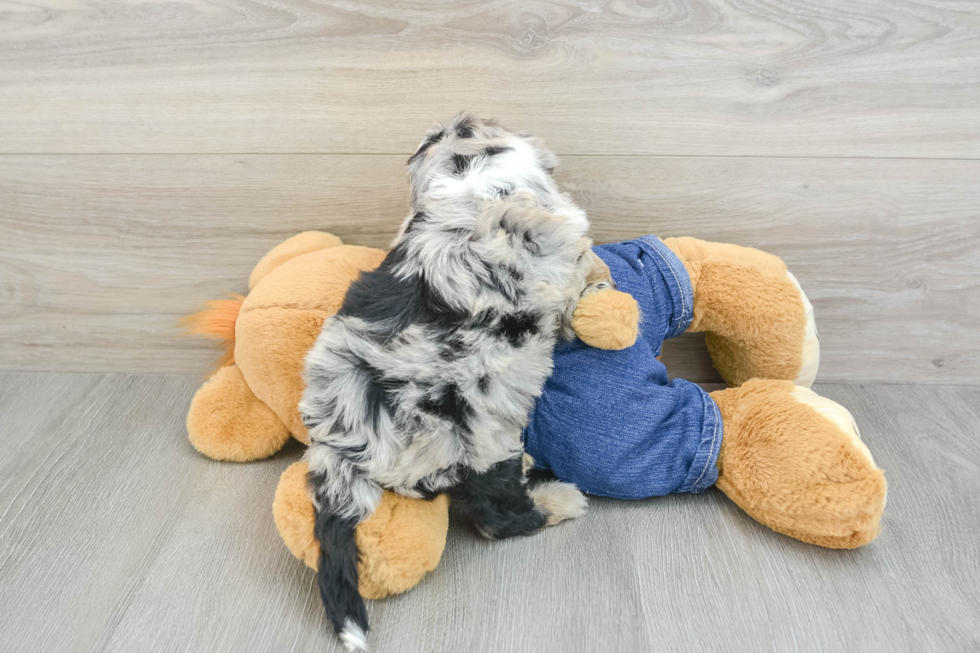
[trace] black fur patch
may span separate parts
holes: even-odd
[[[503,538],[534,533],[544,527],[547,516],[537,509],[528,493],[524,480],[521,455],[494,465],[484,473],[476,473],[470,470],[452,493],[452,498],[461,501],[480,532],[494,538]]]
[[[342,631],[346,621],[350,619],[365,632],[369,631],[365,606],[358,589],[358,551],[355,538],[356,519],[345,519],[326,511],[317,511],[313,533],[320,544],[317,578],[320,594],[326,613],[338,634]],[[312,488],[322,487],[325,481],[322,477],[311,473],[308,481]]]
[[[491,379],[489,375],[481,375],[478,380],[478,387],[480,391],[485,394],[488,392]]]
[[[515,347],[519,346],[526,336],[538,334],[540,330],[538,324],[538,316],[528,312],[519,312],[517,313],[505,314],[500,319],[495,331],[495,335],[506,339],[511,345]]]
[[[507,151],[511,151],[513,148],[506,146],[490,146],[485,148],[482,153],[484,156],[491,157],[496,155]]]
[[[540,254],[541,249],[539,244],[533,240],[532,236],[529,231],[525,231],[523,235],[523,240],[525,249],[532,254],[536,256]]]
[[[396,265],[404,260],[404,250],[397,246],[392,249],[378,268],[372,271],[365,271],[350,286],[338,315],[358,317],[371,324],[390,323],[392,333],[397,333],[403,329],[416,317],[420,310],[416,284],[413,279],[404,279],[395,275],[393,271]]]
[[[466,171],[473,156],[469,156],[460,154],[453,154],[451,158],[452,170],[453,175],[458,176],[462,176]]]
[[[425,412],[450,422],[454,424],[458,432],[468,435],[471,431],[470,422],[474,414],[474,410],[456,384],[447,384],[438,396],[425,398],[419,404],[419,409]]]
[[[394,415],[396,402],[395,393],[405,386],[405,381],[384,376],[383,372],[362,359],[358,359],[357,365],[360,370],[368,379],[365,397],[365,405],[368,419],[372,420],[373,429],[378,430],[378,423],[382,410],[392,419]]]
[[[466,319],[466,315],[453,309],[417,274],[404,279],[394,273],[394,269],[405,259],[404,246],[399,245],[390,251],[382,263],[376,270],[364,272],[350,286],[338,315],[357,317],[372,325],[373,331],[386,340],[396,335],[413,323],[429,324],[445,326],[456,324]]]

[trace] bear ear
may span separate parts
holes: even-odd
[[[316,231],[307,231],[296,235],[279,244],[267,253],[254,268],[249,278],[249,290],[253,289],[267,275],[286,262],[301,255],[342,245],[341,239],[329,233]]]

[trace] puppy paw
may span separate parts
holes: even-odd
[[[610,288],[588,294],[581,298],[574,312],[572,324],[576,335],[588,345],[605,350],[618,350],[628,348],[635,343],[639,329],[639,308],[635,299],[630,295]]]
[[[584,514],[587,506],[587,498],[573,484],[553,481],[540,484],[530,490],[529,494],[537,507],[547,516],[546,526],[553,526],[567,519],[574,519]]]

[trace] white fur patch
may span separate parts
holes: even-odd
[[[558,481],[553,481],[540,484],[530,490],[529,494],[536,505],[547,514],[547,525],[552,526],[565,520],[579,517],[584,514],[587,507],[587,497],[572,484]]]
[[[349,618],[345,624],[340,634],[340,638],[344,646],[347,651],[369,651],[367,640],[366,633]]]

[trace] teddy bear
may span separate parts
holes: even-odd
[[[582,297],[572,321],[577,338],[556,348],[553,370],[523,432],[528,464],[543,469],[591,494],[630,499],[679,492],[701,492],[714,484],[754,519],[780,533],[815,545],[854,549],[876,537],[888,487],[848,410],[810,390],[819,362],[819,344],[811,306],[798,282],[778,257],[750,248],[693,239],[647,237],[593,248],[609,267],[617,286]],[[348,285],[363,271],[377,267],[387,254],[379,249],[347,245],[329,233],[305,232],[286,240],[263,257],[249,277],[249,296],[214,301],[186,321],[189,332],[222,340],[225,352],[215,371],[193,397],[186,421],[190,442],[201,453],[217,460],[248,462],[273,455],[292,437],[309,444],[298,406],[303,390],[303,361],[326,319],[340,308]],[[414,499],[386,491],[375,514],[357,527],[360,592],[366,598],[381,598],[410,589],[439,564],[448,528],[448,498]],[[273,518],[289,551],[315,569],[320,548],[313,535],[314,508],[306,486],[306,463],[296,462],[283,473],[273,503]],[[662,341],[687,331],[702,332],[714,364],[728,387],[711,393],[681,379],[669,380],[659,357]]]

